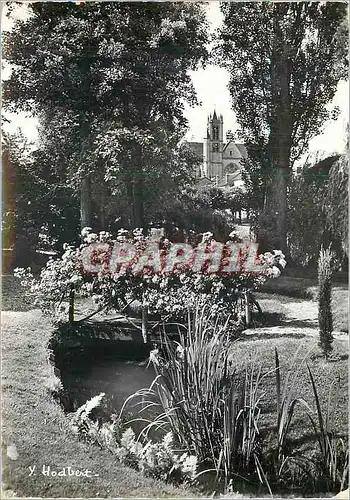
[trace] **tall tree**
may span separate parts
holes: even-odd
[[[111,150],[120,152],[125,142],[125,134],[133,137],[132,149],[124,150],[123,175],[120,180],[124,183],[129,201],[133,208],[133,225],[142,225],[144,208],[144,176],[149,170],[149,152],[144,149],[145,136],[158,137],[160,129],[165,130],[163,137],[165,141],[178,130],[184,131],[186,124],[183,114],[185,102],[195,103],[195,94],[188,72],[206,58],[207,27],[203,7],[196,3],[88,2],[78,4],[72,3],[33,3],[28,6],[30,17],[16,22],[14,28],[5,38],[4,57],[14,66],[10,79],[5,83],[4,101],[16,108],[28,110],[42,117],[47,128],[54,122],[57,131],[62,120],[62,134],[66,134],[68,121],[71,137],[64,140],[72,146],[69,157],[65,160],[71,183],[79,184],[81,199],[81,225],[91,225],[91,191],[95,181],[104,182],[106,169],[121,161],[107,154],[102,134],[108,135],[114,142],[109,145]],[[159,145],[155,145],[153,152],[154,158]],[[106,160],[101,166],[102,154]],[[172,164],[168,156],[167,167]]]
[[[346,15],[346,5],[342,3],[318,2],[300,2],[228,3],[221,3],[224,20],[220,34],[217,48],[221,63],[227,67],[230,73],[229,88],[234,109],[249,156],[247,164],[248,176],[251,186],[260,195],[259,208],[264,210],[275,223],[276,238],[274,242],[286,252],[286,199],[288,182],[293,164],[305,151],[311,139],[318,134],[324,122],[332,116],[327,106],[334,96],[341,78],[346,78],[344,50],[344,19]]]

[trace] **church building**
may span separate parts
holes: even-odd
[[[219,117],[214,109],[213,115],[210,114],[208,118],[206,136],[203,142],[189,142],[191,148],[202,160],[202,164],[198,167],[196,172],[197,182],[198,186],[216,186],[224,188],[235,187],[241,187],[245,184],[242,179],[242,160],[247,157],[247,151],[243,144],[234,142],[232,134],[226,133],[226,140],[224,143],[223,130],[223,117],[220,113]]]

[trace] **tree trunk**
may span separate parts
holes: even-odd
[[[69,319],[69,323],[72,324],[74,323],[74,306],[75,292],[73,287],[71,287],[69,295],[69,310],[68,315]]]
[[[81,188],[80,207],[81,229],[85,227],[91,227],[91,189],[90,176],[85,174],[81,181]]]
[[[81,230],[85,227],[91,227],[91,181],[90,174],[86,173],[82,172],[80,191],[80,212]],[[89,116],[83,112],[80,117],[80,150],[81,160],[82,164],[86,163],[86,151],[89,151],[91,145],[90,142],[90,131]]]
[[[275,221],[275,231],[276,231],[274,244],[278,246],[286,255],[287,251],[287,232],[286,228],[287,194],[288,179],[291,174],[290,156],[291,152],[291,141],[293,126],[293,118],[291,115],[290,92],[291,65],[290,56],[290,47],[284,42],[284,34],[276,16],[274,20],[275,36],[271,71],[272,85],[272,102],[273,116],[271,120],[271,125],[269,141],[271,168],[271,176],[268,182],[265,209],[270,217]],[[278,8],[284,9],[286,7],[283,6]]]
[[[143,184],[142,180],[139,175],[134,181],[133,192],[133,224],[134,228],[144,228],[144,214],[143,191]]]
[[[141,310],[141,323],[143,342],[146,344],[148,341],[148,332],[147,334],[148,323],[147,306],[143,304]]]
[[[103,185],[101,189],[100,204],[100,211],[99,216],[100,230],[106,230],[107,228],[105,227],[106,223],[105,210],[105,196],[103,188]]]
[[[286,212],[287,206],[286,202],[287,192],[287,170],[280,166],[280,162],[277,163],[274,167],[273,176],[271,180],[270,187],[268,190],[267,199],[267,212],[271,218],[275,220],[275,229],[276,233],[274,237],[273,245],[283,251],[284,255],[287,251],[287,241],[286,218]]]

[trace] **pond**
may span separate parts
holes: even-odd
[[[111,415],[119,413],[126,399],[140,389],[147,388],[151,385],[156,375],[152,364],[148,362],[150,348],[142,344],[130,341],[121,342],[102,339],[84,339],[80,337],[72,346],[72,338],[62,340],[51,347],[54,352],[56,369],[58,369],[63,389],[58,397],[66,413],[75,411],[88,400],[102,392],[105,393],[101,406],[93,412],[92,417],[102,422],[109,420]],[[126,415],[136,414],[141,405],[135,406],[136,399],[128,405]]]

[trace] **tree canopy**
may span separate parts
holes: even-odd
[[[64,144],[65,156],[64,167],[71,183],[79,186],[81,194],[81,225],[90,225],[92,212],[91,199],[92,187],[97,179],[102,183],[117,180],[117,184],[122,183],[129,204],[132,208],[132,226],[143,225],[147,188],[151,177],[152,195],[159,194],[164,186],[164,178],[172,179],[178,170],[183,177],[183,169],[190,155],[178,146],[186,128],[186,121],[183,115],[185,102],[196,103],[195,92],[188,72],[206,59],[207,27],[203,6],[196,3],[158,3],[88,2],[83,4],[67,3],[33,3],[28,6],[30,17],[25,20],[17,20],[13,29],[5,38],[4,55],[14,68],[10,77],[4,86],[4,101],[8,106],[30,111],[38,115],[45,126],[42,133],[44,140],[60,137],[62,141],[51,140],[52,159],[61,157],[57,152]]]
[[[220,61],[230,72],[229,88],[241,135],[246,145],[249,157],[246,166],[248,188],[254,191],[258,203],[257,210],[268,212],[270,219],[275,218],[280,247],[286,249],[286,200],[288,180],[294,163],[306,150],[311,139],[319,133],[324,122],[333,116],[336,110],[329,110],[328,106],[335,94],[339,80],[346,77],[344,24],[346,5],[342,3],[300,2],[229,3],[225,2],[221,4],[224,20],[216,50]]]

